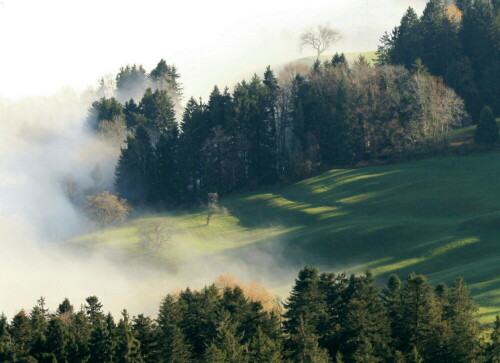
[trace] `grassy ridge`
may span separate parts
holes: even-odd
[[[71,242],[81,245],[113,248],[162,264],[168,264],[172,259],[182,255],[182,251],[169,251],[160,256],[145,256],[138,246],[138,228],[152,219],[163,219],[175,222],[178,232],[175,237],[185,250],[196,251],[188,256],[192,260],[200,256],[220,256],[252,263],[258,267],[259,260],[254,258],[256,251],[273,256],[275,264],[299,268],[305,264],[314,264],[323,270],[357,272],[369,269],[383,281],[393,272],[404,276],[411,272],[424,273],[435,283],[442,281],[449,283],[458,275],[465,277],[481,307],[482,320],[491,321],[493,315],[500,311],[500,157],[500,152],[443,157],[412,162],[355,169],[337,169],[286,187],[235,195],[221,201],[229,210],[230,216],[216,216],[210,226],[205,226],[205,214],[199,209],[132,220],[122,227],[87,235]],[[284,277],[273,286],[290,283],[289,276]]]
[[[360,56],[364,56],[370,64],[374,64],[377,58],[376,51],[368,51],[364,52],[360,52],[344,53],[347,61],[351,63],[357,60]],[[298,63],[303,63],[309,66],[313,65],[317,58],[316,56],[310,56],[302,58],[294,61]],[[329,61],[333,58],[333,54],[329,54],[327,55],[321,55],[319,59],[322,62]]]

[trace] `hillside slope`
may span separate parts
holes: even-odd
[[[424,273],[434,282],[444,281],[450,283],[458,274],[465,277],[482,309],[484,320],[492,320],[491,314],[500,312],[500,152],[444,157],[405,163],[355,169],[334,170],[286,187],[236,195],[223,199],[222,204],[228,208],[230,216],[216,216],[210,226],[206,226],[204,211],[199,210],[133,220],[123,227],[82,237],[71,242],[124,249],[131,255],[140,255],[138,227],[158,218],[175,222],[178,233],[176,237],[179,244],[197,252],[189,254],[189,259],[194,260],[200,256],[219,256],[252,264],[258,269],[262,256],[272,256],[272,266],[297,269],[306,264],[313,264],[323,270],[357,272],[369,269],[383,281],[393,272],[404,276],[411,272]],[[173,255],[171,251],[155,258],[157,263],[170,263]],[[290,283],[290,275],[285,275],[272,283],[274,287]]]

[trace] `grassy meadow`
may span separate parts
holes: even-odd
[[[317,265],[321,270],[340,272],[362,272],[369,269],[383,282],[393,272],[404,277],[411,272],[424,273],[434,283],[444,281],[450,284],[457,275],[465,277],[479,306],[482,321],[491,321],[500,308],[500,151],[460,156],[450,156],[403,163],[352,169],[335,169],[292,185],[232,195],[222,200],[221,204],[229,210],[229,216],[216,215],[207,227],[205,214],[202,208],[132,219],[122,226],[80,237],[71,241],[71,245],[117,249],[134,258],[142,258],[153,263],[168,264],[177,258],[187,258],[195,263],[199,257],[216,256],[258,264],[255,252],[272,256],[274,264],[297,270],[305,264]],[[172,239],[173,248],[167,248],[159,255],[145,253],[138,245],[140,227],[156,219],[175,224],[176,233]],[[291,281],[289,275],[277,278],[271,287],[284,296]],[[181,250],[190,250],[189,256],[183,255]]]

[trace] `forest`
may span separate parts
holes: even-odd
[[[493,144],[498,138],[494,115],[498,115],[500,42],[498,2],[466,1],[445,7],[440,0],[431,0],[420,18],[410,7],[396,28],[382,37],[376,65],[372,65],[362,56],[350,65],[342,54],[335,54],[331,60],[320,64],[319,59],[310,70],[293,63],[281,69],[277,76],[269,66],[261,78],[256,75],[235,85],[232,91],[215,86],[206,102],[201,99],[189,98],[181,115],[179,105],[183,97],[180,76],[175,67],[162,60],[149,74],[140,64],[123,67],[116,77],[116,90],[107,91],[104,79],[101,85],[103,97],[94,103],[89,112],[88,125],[122,148],[116,171],[116,191],[131,204],[161,208],[173,208],[195,204],[206,199],[207,193],[217,193],[222,196],[231,192],[296,181],[336,166],[354,166],[450,153],[450,135],[454,129],[473,123],[479,124],[477,144]]]
[[[308,67],[293,62],[274,71],[269,65],[264,73],[229,87],[215,86],[206,100],[185,96],[178,68],[162,59],[149,72],[140,64],[122,66],[116,78],[102,78],[97,99],[90,108],[85,123],[90,132],[119,151],[113,193],[99,189],[101,173],[98,167],[91,174],[94,186],[86,196],[86,216],[103,230],[109,225],[125,220],[132,207],[139,211],[166,211],[202,205],[207,213],[205,230],[209,230],[212,214],[227,212],[217,199],[232,193],[288,185],[336,167],[354,168],[445,155],[464,151],[453,144],[453,133],[464,126],[476,125],[473,151],[497,149],[499,134],[496,117],[500,115],[500,3],[496,0],[457,0],[453,6],[438,0],[429,0],[421,17],[410,7],[397,27],[382,36],[375,63],[362,56],[350,63],[342,53]],[[392,274],[383,287],[372,273],[356,274],[322,272],[308,265],[299,272],[288,297],[283,302],[260,284],[246,285],[222,279],[199,290],[189,288],[163,297],[156,316],[131,315],[124,309],[120,318],[107,312],[97,296],[90,296],[77,308],[67,298],[54,310],[48,308],[42,296],[31,310],[21,310],[10,319],[0,315],[0,362],[319,362],[382,362],[393,363],[450,362],[500,362],[500,316],[487,327],[478,321],[478,309],[463,278],[457,277],[452,285],[430,283],[424,275],[411,273],[404,279]],[[68,178],[61,184],[71,203],[82,206],[75,181]],[[139,247],[159,256],[164,239],[139,241]],[[159,223],[152,230],[139,230],[143,238],[162,234]],[[168,238],[174,235],[173,227],[166,226]],[[409,234],[413,230],[397,225]]]
[[[500,317],[496,318],[492,329],[485,334],[475,316],[477,308],[463,279],[458,277],[450,288],[446,284],[431,285],[423,275],[411,274],[403,281],[396,275],[392,275],[383,289],[379,288],[370,272],[360,275],[320,273],[316,267],[306,266],[300,272],[284,305],[263,287],[255,284],[243,288],[226,276],[200,290],[186,289],[175,294],[167,294],[161,302],[156,319],[140,314],[131,318],[125,309],[117,322],[111,313],[106,314],[102,304],[96,296],[89,296],[78,310],[66,299],[53,311],[49,311],[42,296],[30,312],[22,310],[8,322],[4,314],[0,318],[0,361],[5,362],[231,362],[326,362],[437,362],[442,363],[497,362],[500,355]]]

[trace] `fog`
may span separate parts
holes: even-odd
[[[66,296],[78,307],[87,296],[98,295],[106,309],[116,314],[125,307],[133,314],[144,313],[155,315],[162,295],[190,286],[198,288],[213,282],[217,276],[229,272],[244,280],[268,281],[272,273],[282,276],[291,276],[291,270],[277,266],[269,253],[256,252],[245,256],[246,264],[223,256],[199,259],[197,250],[183,248],[183,238],[190,238],[185,234],[175,240],[181,255],[176,271],[152,267],[145,259],[134,261],[117,250],[93,249],[82,251],[63,248],[67,240],[96,229],[86,218],[81,209],[70,202],[61,183],[68,177],[76,181],[82,191],[96,186],[90,174],[98,164],[102,172],[99,189],[112,189],[114,168],[119,150],[101,141],[85,128],[85,117],[91,102],[95,97],[94,92],[79,93],[66,89],[51,97],[25,98],[15,101],[0,100],[0,191],[0,310],[11,317],[22,308],[29,310],[40,296],[44,296],[53,312]]]
[[[101,75],[117,72],[120,66],[130,63],[141,63],[148,71],[162,58],[179,68],[185,88],[185,96],[206,97],[215,84],[231,86],[237,81],[268,65],[276,66],[304,56],[314,55],[314,51],[299,52],[298,40],[300,32],[312,25],[328,22],[343,33],[343,40],[330,51],[346,52],[376,50],[379,39],[386,30],[391,30],[399,21],[405,9],[411,5],[420,13],[423,9],[425,0],[315,0],[311,1],[259,0],[248,2],[226,0],[177,2],[154,0],[134,1],[130,0],[82,1],[46,0],[4,0],[0,9],[0,96],[15,97],[30,95],[44,95],[55,92],[64,86],[83,89]]]
[[[66,177],[76,180],[82,190],[93,187],[92,172],[98,165],[102,171],[101,189],[112,189],[114,167],[119,151],[99,140],[84,128],[84,119],[95,94],[88,87],[103,75],[117,72],[121,65],[140,62],[149,71],[161,57],[179,68],[185,96],[207,96],[214,84],[230,85],[269,64],[276,66],[313,53],[300,54],[297,39],[303,28],[328,21],[343,33],[344,39],[334,50],[349,52],[376,49],[379,37],[397,23],[404,9],[411,5],[421,12],[424,2],[367,0],[349,2],[325,0],[305,2],[273,1],[246,3],[224,0],[208,2],[170,2],[146,0],[141,2],[92,0],[78,3],[59,0],[4,0],[0,8],[0,136],[0,310],[11,316],[22,308],[29,310],[40,296],[45,296],[51,310],[67,296],[78,307],[88,295],[98,295],[107,309],[115,313],[126,307],[133,315],[142,312],[154,315],[161,297],[171,291],[189,286],[199,287],[211,283],[217,275],[230,272],[242,279],[270,282],[273,275],[292,282],[295,270],[277,261],[281,251],[259,252],[244,256],[244,261],[220,261],[217,257],[182,265],[176,274],[138,263],[121,266],[114,250],[111,258],[106,252],[80,255],[63,251],[59,247],[64,241],[92,230],[93,226],[67,198],[61,184]],[[198,251],[185,250],[187,260]]]

